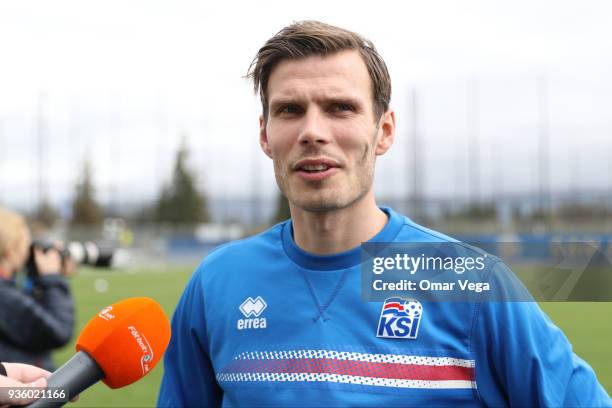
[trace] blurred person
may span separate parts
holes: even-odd
[[[32,399],[27,399],[11,398],[8,392],[9,388],[23,388],[30,387],[43,388],[47,386],[47,378],[52,374],[48,371],[35,366],[17,363],[0,363],[0,408],[6,404],[14,406],[17,405],[25,405],[32,402]]]
[[[192,276],[174,312],[170,344],[165,355],[164,373],[158,400],[158,406],[456,406],[612,406],[612,402],[589,365],[574,354],[567,339],[534,302],[430,302],[391,298],[382,303],[361,301],[361,243],[445,243],[457,241],[419,225],[391,209],[376,205],[373,183],[376,158],[386,153],[393,144],[396,128],[394,111],[389,107],[392,84],[385,64],[371,42],[352,32],[319,22],[307,21],[285,27],[261,48],[248,70],[262,101],[259,135],[262,151],[272,159],[277,183],[289,202],[291,218],[256,236],[222,246],[207,256]],[[512,276],[499,258],[488,256],[486,267],[490,277]],[[407,316],[406,306],[421,308],[402,326],[385,316],[387,307],[398,316]],[[466,250],[481,254],[476,248],[465,246]]]
[[[51,355],[52,350],[63,346],[69,342],[72,336],[74,327],[74,306],[68,282],[62,273],[70,274],[75,266],[69,262],[63,266],[60,252],[55,249],[44,250],[35,247],[33,255],[37,273],[29,276],[29,289],[25,290],[16,284],[16,274],[24,268],[30,254],[31,240],[30,232],[23,217],[12,211],[0,208],[0,361],[31,364],[51,371],[55,368]]]

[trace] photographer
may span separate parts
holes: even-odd
[[[51,351],[68,343],[72,335],[74,326],[74,307],[68,284],[64,276],[73,269],[73,265],[69,260],[64,266],[58,249],[44,251],[36,247],[32,254],[37,273],[30,276],[31,290],[26,291],[18,287],[15,281],[16,273],[23,269],[30,255],[31,239],[29,230],[23,217],[11,211],[0,208],[0,361],[25,363],[35,365],[53,372],[54,366],[51,356]]]

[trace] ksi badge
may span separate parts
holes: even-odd
[[[423,314],[423,307],[419,301],[412,299],[405,299],[398,297],[393,297],[385,300],[382,308],[377,330],[376,337],[387,338],[416,339],[421,318]]]

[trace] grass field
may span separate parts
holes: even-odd
[[[80,332],[89,319],[105,306],[128,297],[145,296],[156,299],[170,317],[181,293],[192,272],[192,268],[175,268],[136,270],[113,272],[85,269],[76,277],[72,279],[72,287],[77,306],[77,323],[76,334]],[[542,307],[549,315],[564,331],[571,341],[577,354],[590,363],[598,374],[600,381],[608,391],[612,393],[612,350],[609,343],[612,338],[612,303],[542,303]],[[141,380],[127,387],[112,391],[100,382],[82,395],[78,402],[70,405],[72,407],[119,407],[154,406],[155,404],[163,368],[161,363],[153,372]],[[55,353],[56,361],[60,365],[74,354],[74,345],[72,344]],[[106,291],[100,292],[95,288],[102,289],[106,286]]]
[[[131,297],[146,296],[154,299],[159,303],[170,318],[182,291],[192,272],[192,268],[168,268],[163,269],[134,270],[118,272],[100,271],[85,269],[76,277],[72,279],[72,288],[77,306],[77,327],[75,333],[79,333],[88,321],[104,307],[120,300]],[[73,407],[84,406],[95,407],[128,407],[142,406],[151,407],[155,404],[163,370],[163,361],[151,373],[139,381],[127,387],[115,390],[111,390],[102,383],[96,384],[81,396],[79,401],[69,406]],[[60,365],[74,354],[74,345],[72,344],[55,353],[56,363]],[[107,290],[103,292],[96,291],[96,286],[101,287],[108,285]]]

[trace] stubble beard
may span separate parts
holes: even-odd
[[[367,144],[359,160],[354,164],[352,174],[348,174],[348,184],[340,185],[338,180],[326,180],[314,182],[299,181],[308,187],[290,186],[289,175],[293,172],[287,164],[273,158],[275,176],[278,186],[291,205],[308,212],[328,212],[340,210],[349,207],[363,198],[370,190],[373,184],[375,159],[373,153],[373,144]],[[344,172],[346,168],[342,168],[339,172]],[[329,187],[328,183],[336,183]]]

